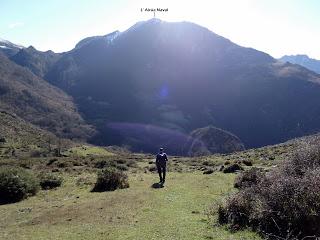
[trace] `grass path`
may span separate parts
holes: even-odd
[[[213,203],[232,191],[233,175],[217,173],[210,175],[204,175],[200,173],[169,173],[167,182],[164,188],[155,189],[150,186],[158,180],[156,174],[146,173],[129,173],[130,188],[107,193],[90,193],[88,186],[76,186],[77,179],[84,178],[94,180],[94,175],[68,177],[63,187],[52,191],[42,191],[36,196],[19,203],[0,206],[0,239],[32,240],[41,239],[122,239],[140,239],[164,239],[168,240],[179,239],[261,239],[256,235],[248,231],[243,231],[232,234],[223,227],[210,223],[205,213],[207,208]]]

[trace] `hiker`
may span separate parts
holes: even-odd
[[[159,152],[156,157],[156,164],[160,180],[160,182],[162,185],[165,181],[166,171],[166,164],[168,160],[166,153],[164,153],[164,149],[162,148],[160,148]]]

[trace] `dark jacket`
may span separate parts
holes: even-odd
[[[156,157],[156,164],[159,166],[166,166],[166,163],[168,160],[166,153],[158,153]]]

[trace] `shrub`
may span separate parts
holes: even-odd
[[[261,169],[257,168],[251,168],[251,169],[244,172],[235,179],[234,187],[237,188],[241,188],[250,187],[254,185],[257,185],[263,179],[265,175],[263,171]]]
[[[40,178],[40,185],[42,189],[51,189],[55,188],[60,187],[63,181],[62,177],[56,175],[51,173],[46,173],[48,174],[44,174],[40,175],[39,180]]]
[[[151,165],[153,166],[149,166],[149,168],[148,168],[150,172],[156,172],[157,170],[157,169],[156,165]]]
[[[126,163],[127,167],[135,168],[138,167],[137,162],[133,160],[128,160]]]
[[[247,159],[243,160],[242,159],[242,163],[247,166],[252,166],[253,164],[251,160],[245,160]]]
[[[99,160],[95,162],[94,165],[95,168],[100,168],[100,169],[104,168],[107,164],[107,161],[105,160]]]
[[[207,166],[215,167],[213,166],[217,165],[215,163],[211,161],[205,160],[202,164],[202,165]]]
[[[49,166],[56,162],[57,161],[59,160],[55,158],[51,159],[47,162],[47,164],[45,165]]]
[[[28,197],[36,194],[39,189],[39,183],[38,179],[31,174],[31,173],[24,169],[20,168],[16,168],[0,167],[0,203],[11,203],[20,201]]]
[[[38,158],[42,156],[42,152],[39,150],[34,150],[30,152],[30,157],[34,158]]]
[[[24,161],[20,163],[19,162],[19,167],[27,169],[31,169],[32,167],[32,163],[28,161]]]
[[[124,171],[128,171],[129,168],[125,165],[121,164],[117,165],[116,164],[116,168],[119,170]]]
[[[269,158],[267,159],[271,160],[275,160],[275,157],[273,156],[269,156]]]
[[[215,171],[211,168],[209,168],[205,170],[204,169],[203,174],[211,174]]]
[[[320,151],[316,145],[312,148],[308,146],[293,155],[290,159],[283,162],[278,168],[273,170],[261,177],[258,170],[251,170],[239,177],[240,191],[228,199],[224,207],[218,211],[219,215],[219,219],[221,223],[229,223],[232,229],[237,229],[249,226],[253,229],[270,238],[279,239],[302,239],[308,236],[320,236],[320,197]]]
[[[112,167],[109,167],[98,172],[97,180],[94,187],[92,191],[94,192],[113,191],[117,189],[129,188],[128,178],[126,174],[124,172]]]
[[[202,165],[206,166],[210,166],[209,165],[210,162],[206,160],[202,162]]]
[[[121,164],[125,164],[126,162],[126,160],[122,159],[118,159],[117,158],[116,163]]]
[[[97,160],[94,164],[94,167],[97,168],[101,169],[104,168],[111,167],[115,167],[117,165],[115,161],[111,160],[99,159],[101,160]]]
[[[229,165],[223,169],[223,172],[226,173],[233,173],[240,170],[244,170],[243,169],[238,163],[233,164]]]
[[[228,215],[227,210],[225,206],[220,204],[220,206],[219,204],[217,210],[218,218],[218,222],[221,224],[227,224],[228,222]],[[217,212],[215,211],[210,211],[209,214],[211,215],[213,215]]]
[[[73,163],[67,160],[61,160],[63,161],[58,161],[57,163],[57,167],[60,168],[66,168],[74,166],[73,165]]]

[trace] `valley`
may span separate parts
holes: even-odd
[[[32,46],[26,47],[0,38],[0,239],[32,240],[37,239],[225,239],[315,239],[320,233],[318,223],[320,219],[320,149],[320,76],[316,70],[317,61],[304,55],[288,56],[277,59],[267,53],[237,44],[200,25],[190,22],[170,22],[154,18],[136,23],[122,32],[117,30],[104,35],[90,36],[79,40],[75,47],[65,52],[41,51]],[[166,183],[159,180],[155,154],[161,146],[168,155]],[[159,12],[168,12],[168,8],[157,8]]]
[[[267,54],[251,48],[244,48],[220,36],[201,26],[188,22],[167,22],[154,18],[147,21],[139,22],[123,32],[116,31],[103,36],[88,37],[82,40],[70,51],[58,54],[51,51],[41,52],[32,47],[19,49],[13,43],[11,48],[18,52],[14,55],[4,52],[11,60],[5,60],[11,69],[16,68],[25,71],[30,70],[29,76],[40,81],[43,86],[50,84],[50,88],[68,95],[57,97],[65,100],[64,106],[68,106],[69,116],[62,116],[67,112],[62,106],[55,110],[56,114],[52,115],[50,120],[43,119],[33,120],[33,123],[63,137],[82,139],[96,145],[108,145],[129,146],[132,151],[153,152],[157,144],[170,149],[173,154],[187,155],[194,138],[182,139],[178,144],[170,144],[171,140],[177,132],[189,137],[192,131],[212,126],[235,135],[241,141],[245,148],[251,148],[280,143],[296,137],[317,133],[320,129],[319,120],[319,76],[313,72],[297,65],[281,62]],[[144,126],[142,131],[137,131],[124,128],[120,129],[114,126],[128,124]],[[66,126],[45,127],[49,124],[57,124],[53,118],[60,114]],[[150,137],[147,145],[140,137],[145,130]],[[22,92],[19,98],[27,99],[26,93]],[[34,85],[32,92],[37,90],[41,86]],[[37,104],[29,99],[30,106]],[[17,102],[11,102],[13,110]],[[6,92],[7,86],[0,85]],[[32,113],[31,108],[26,113]]]

